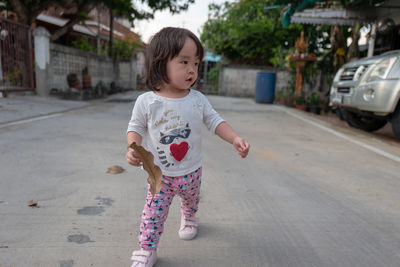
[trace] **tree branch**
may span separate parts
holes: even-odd
[[[31,21],[29,21],[29,10],[24,4],[21,0],[10,0],[10,2],[9,2],[12,8],[16,13],[18,17],[18,19],[20,23],[30,25],[31,23]]]
[[[54,42],[67,33],[72,29],[75,24],[79,23],[82,19],[81,12],[77,12],[79,13],[74,14],[72,18],[63,26],[59,29],[55,31],[52,35],[50,39],[51,42]],[[95,6],[96,5],[91,5],[91,1],[83,1],[76,9],[80,11],[89,13]]]

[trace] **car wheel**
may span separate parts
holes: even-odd
[[[343,121],[344,119],[345,121],[345,114],[344,114],[345,112],[342,108],[338,107],[335,109],[335,113],[338,118]]]
[[[341,109],[340,112],[343,118],[343,120],[345,120],[346,121],[348,125],[354,128],[359,128],[354,122],[354,120],[352,118],[352,112],[348,111],[344,109]]]
[[[397,139],[400,139],[400,104],[398,104],[398,105],[394,113],[393,112],[392,121],[392,128],[393,132]]]
[[[383,119],[379,119],[360,115],[354,112],[346,111],[346,120],[350,126],[369,132],[372,132],[380,129],[386,125],[387,121]]]

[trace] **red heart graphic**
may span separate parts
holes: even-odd
[[[180,162],[185,156],[188,150],[189,146],[187,142],[181,142],[180,144],[176,144],[176,143],[171,144],[170,149],[172,155],[176,160]]]

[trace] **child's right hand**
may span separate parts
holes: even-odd
[[[128,147],[128,150],[126,154],[126,159],[128,163],[134,166],[138,166],[136,167],[142,166],[142,161],[138,158],[134,156],[134,150],[132,148]]]
[[[246,158],[248,154],[250,147],[250,145],[242,138],[238,136],[236,137],[235,137],[233,141],[233,145],[238,152],[238,153],[242,158]]]

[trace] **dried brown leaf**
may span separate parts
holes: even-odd
[[[152,199],[150,203],[150,206],[152,201],[155,194],[160,192],[160,191],[162,187],[162,174],[161,170],[158,166],[154,164],[154,158],[153,154],[134,142],[129,146],[134,150],[134,155],[139,158],[140,158],[143,163],[143,167],[147,172],[149,176],[148,178],[148,182],[150,185],[150,191],[152,195]]]
[[[38,204],[36,201],[32,200],[31,199],[28,203],[28,206],[33,207],[37,206]]]
[[[115,165],[112,166],[107,169],[107,173],[113,174],[117,174],[121,173],[125,171],[126,170],[121,167],[122,166]]]

